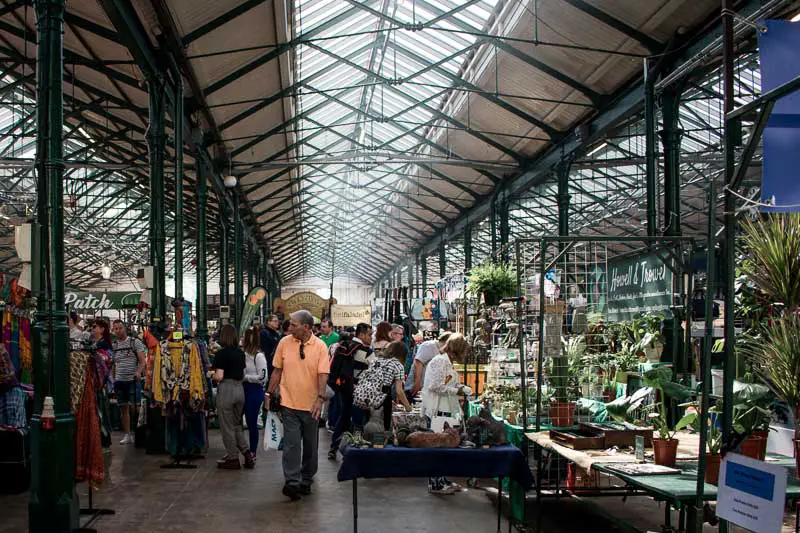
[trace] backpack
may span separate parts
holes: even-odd
[[[354,406],[363,409],[376,409],[380,408],[386,399],[387,395],[382,381],[383,375],[383,369],[387,360],[376,358],[369,367],[360,374],[358,383],[354,390],[353,401]]]
[[[334,354],[330,367],[330,371],[328,381],[328,385],[335,391],[348,391],[353,390],[355,383],[354,373],[355,367],[355,353],[363,346],[359,343],[350,341],[339,344]]]

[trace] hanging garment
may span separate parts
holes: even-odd
[[[76,416],[76,470],[75,477],[77,482],[87,482],[93,485],[101,484],[105,478],[105,470],[101,439],[101,429],[97,402],[96,387],[97,379],[95,365],[89,364],[87,368],[87,376],[79,407]]]
[[[20,318],[20,380],[24,383],[32,384],[32,354],[31,331],[31,321],[27,318]]]
[[[87,375],[87,366],[91,353],[87,351],[74,351],[70,353],[70,389],[71,409],[73,413],[77,413],[85,388],[85,383]]]
[[[11,322],[12,318],[11,311],[7,305],[5,310],[2,315],[2,342],[6,350],[10,355],[11,349]]]
[[[0,394],[18,386],[19,382],[16,374],[16,370],[7,351],[4,346],[0,345]]]
[[[20,335],[19,322],[19,317],[12,314],[11,317],[11,330],[10,349],[8,350],[15,368],[20,369],[20,364],[19,335]]]

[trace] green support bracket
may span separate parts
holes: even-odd
[[[443,279],[446,275],[446,249],[444,240],[442,240],[439,247],[439,277]]]
[[[414,284],[415,276],[415,271],[417,266],[416,262],[409,262],[408,267],[408,277],[407,275],[408,285],[409,297],[413,297]]]
[[[175,99],[173,123],[175,128],[174,135],[175,165],[175,262],[175,297],[179,299],[183,298],[183,244],[184,226],[183,203],[183,122],[181,118],[183,114],[183,79],[179,77],[175,93]]]
[[[240,199],[235,195],[234,202],[234,300],[231,309],[234,315],[234,325],[238,328],[240,323],[243,300],[244,300],[243,287],[244,283],[243,268],[243,253],[244,251]]]
[[[32,275],[37,281],[36,294],[37,307],[32,331],[33,373],[36,379],[36,390],[34,412],[31,423],[31,486],[29,504],[29,531],[33,533],[68,533],[78,527],[78,501],[75,489],[75,421],[71,411],[69,374],[69,334],[65,304],[63,206],[64,163],[63,158],[63,31],[65,0],[36,0],[35,5],[38,38],[37,57],[37,118],[35,167],[37,179],[37,218],[39,234],[32,239],[32,245],[36,245]],[[43,417],[44,397],[53,397],[55,420],[52,426]]]
[[[427,290],[428,273],[427,266],[427,257],[424,253],[419,256],[421,273],[421,278],[420,282],[421,292],[420,297],[424,297]]]
[[[465,261],[465,271],[469,272],[472,268],[473,251],[472,238],[472,224],[466,224],[464,230],[464,242],[463,242]]]
[[[491,201],[489,217],[490,222],[491,242],[491,253],[493,258],[495,258],[498,251],[498,235],[497,212],[496,199],[492,197]]]
[[[162,76],[153,76],[148,79],[149,103],[149,126],[147,130],[147,141],[149,146],[150,160],[150,190],[151,200],[149,221],[151,230],[150,237],[150,249],[151,263],[154,268],[154,276],[152,292],[151,314],[153,321],[166,321],[165,266],[165,239],[164,174],[165,136],[165,83]]]
[[[196,334],[200,339],[208,340],[207,318],[207,230],[206,212],[207,206],[207,181],[206,170],[199,157],[196,161],[197,183],[196,189],[197,203],[197,214],[198,224],[196,244],[197,248],[196,278],[197,296],[196,308],[197,324]]]
[[[508,248],[510,228],[509,227],[509,216],[510,202],[505,197],[498,207],[499,207],[499,219],[500,247],[502,251],[502,261],[507,263],[509,260],[509,252]]]
[[[657,236],[657,176],[656,153],[656,139],[655,124],[656,120],[654,76],[650,72],[645,62],[644,75],[644,103],[645,137],[646,181],[646,206],[647,236]]]

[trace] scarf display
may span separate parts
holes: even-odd
[[[19,382],[17,378],[15,368],[7,351],[4,346],[0,345],[0,395],[11,389],[18,386]]]

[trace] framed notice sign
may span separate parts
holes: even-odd
[[[733,453],[728,453],[722,462],[720,468],[717,508],[716,512],[718,516],[756,533],[778,533],[782,531],[787,482],[787,471],[786,467],[768,463]]]

